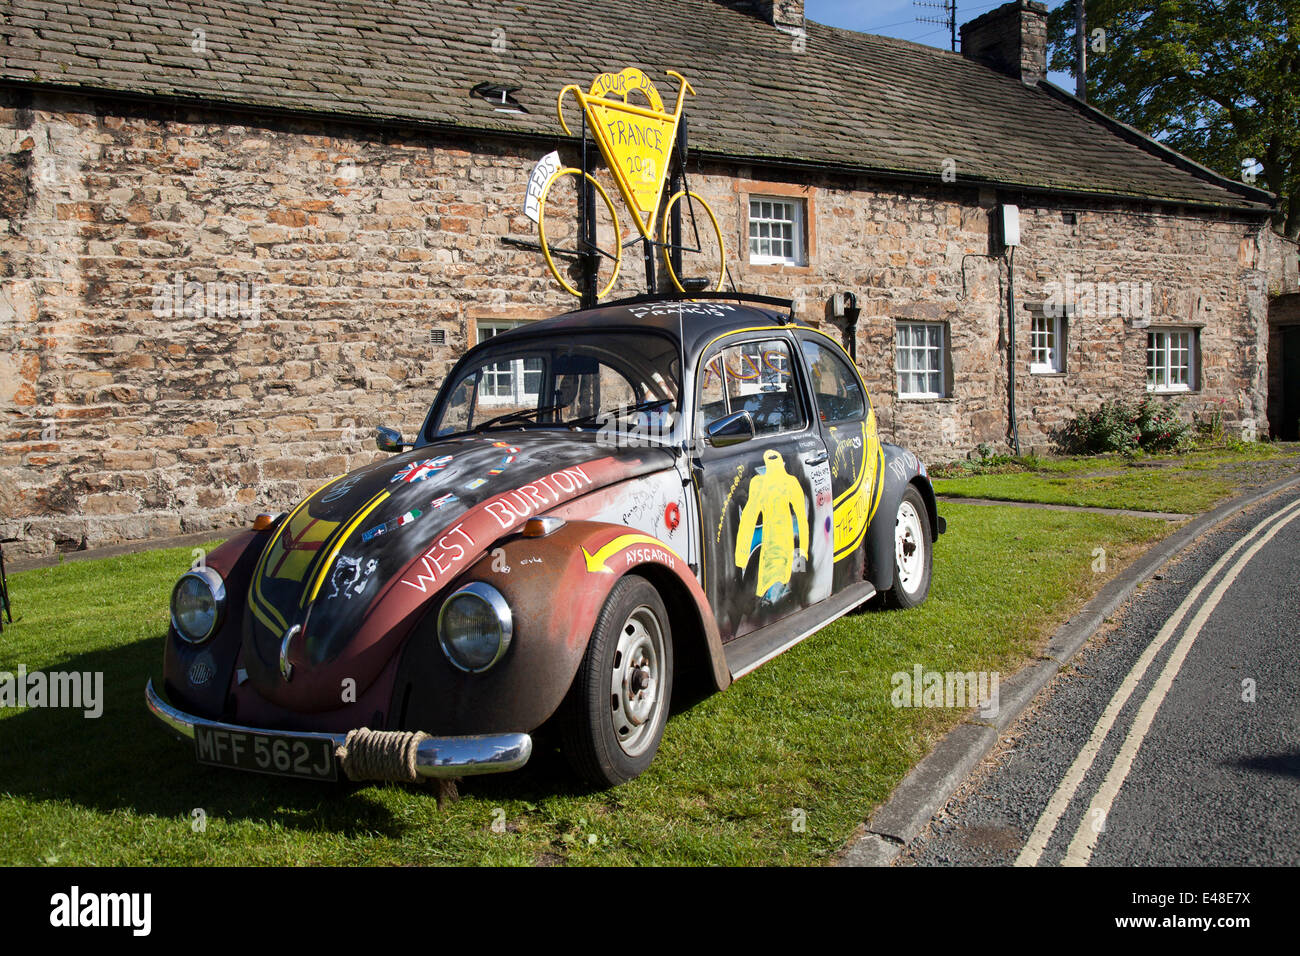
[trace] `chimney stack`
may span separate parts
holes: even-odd
[[[1033,85],[1047,76],[1047,5],[1037,0],[1013,0],[961,26],[962,55],[1019,79],[1027,85]]]
[[[752,0],[759,16],[785,32],[802,32],[805,27],[804,0]]]

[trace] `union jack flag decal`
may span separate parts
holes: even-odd
[[[430,475],[445,468],[452,460],[453,456],[447,455],[433,459],[426,459],[421,461],[408,463],[394,475],[391,481],[402,481],[409,482],[422,481]]]

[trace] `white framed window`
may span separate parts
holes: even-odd
[[[749,259],[751,263],[761,265],[766,264],[805,265],[805,210],[803,201],[796,199],[784,199],[752,196],[749,201]]]
[[[1196,389],[1197,329],[1152,329],[1147,332],[1147,390],[1158,392],[1170,392],[1189,391]]]
[[[539,402],[542,374],[542,363],[540,359],[519,359],[487,367],[480,385],[478,403],[485,406],[494,405],[536,407]],[[477,341],[481,343],[508,330],[527,324],[526,320],[480,320],[477,324]]]
[[[1065,372],[1066,320],[1065,316],[1053,316],[1036,311],[1031,314],[1031,322],[1029,346],[1030,354],[1030,374],[1056,374]]]
[[[947,331],[944,323],[898,321],[896,327],[896,366],[898,395],[902,398],[941,398],[946,396],[947,356]]]

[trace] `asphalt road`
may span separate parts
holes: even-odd
[[[1142,588],[1043,692],[947,805],[903,853],[896,865],[1300,865],[1300,490],[1264,502],[1204,536]]]

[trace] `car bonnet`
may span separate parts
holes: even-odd
[[[543,433],[498,432],[452,439],[419,448],[336,478],[314,492],[281,522],[259,559],[247,597],[243,626],[243,664],[258,694],[284,707],[314,711],[339,707],[341,682],[351,678],[357,691],[369,686],[430,600],[501,537],[521,527],[526,520],[598,488],[672,465],[670,453],[659,449],[638,449],[636,455],[600,447],[590,436]]]

